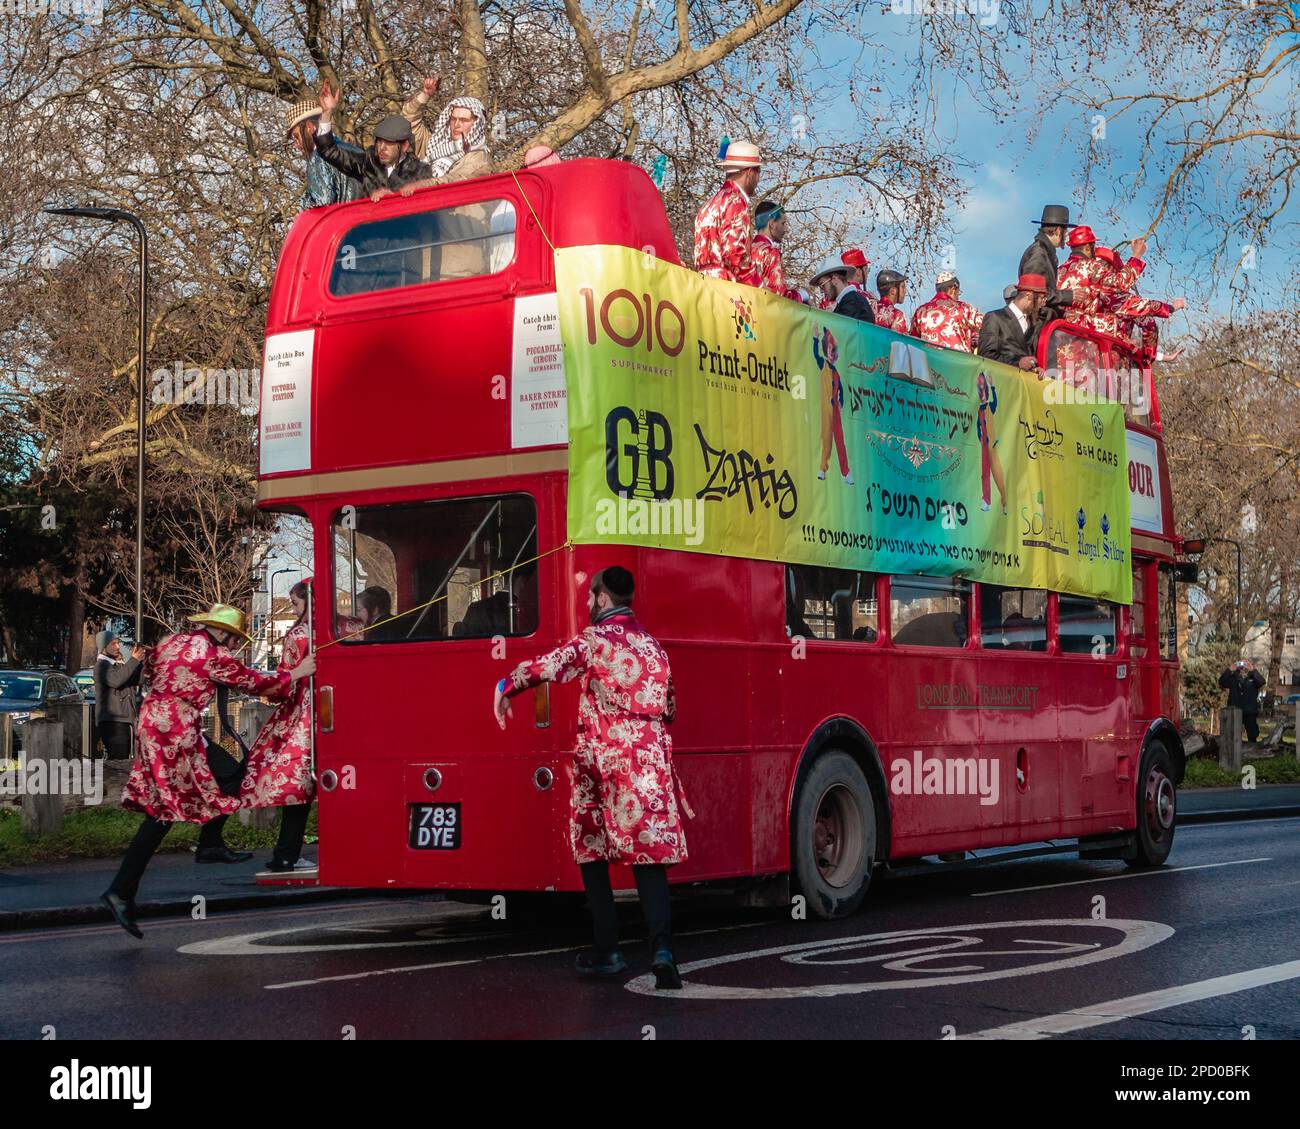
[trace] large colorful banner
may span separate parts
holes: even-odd
[[[569,535],[576,542],[632,544],[879,572],[966,577],[1007,586],[1049,589],[1129,603],[1131,599],[1129,499],[1124,419],[1121,405],[1061,403],[1035,375],[791,302],[762,290],[709,279],[626,247],[592,246],[557,250],[555,262],[569,414]]]

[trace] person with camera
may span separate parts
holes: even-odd
[[[1228,691],[1227,707],[1241,709],[1243,726],[1249,744],[1254,745],[1258,739],[1259,692],[1266,682],[1250,660],[1238,660],[1222,673],[1219,680],[1220,687]]]

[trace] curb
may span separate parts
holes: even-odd
[[[340,888],[299,888],[274,893],[207,896],[206,907],[210,910],[233,911],[263,907],[336,901],[374,896],[375,891]],[[97,903],[91,905],[80,905],[0,912],[0,933],[83,924],[113,924],[113,919],[105,908]],[[191,900],[187,898],[156,902],[144,902],[137,905],[137,916],[141,919],[188,916],[193,908]]]
[[[1300,804],[1269,807],[1225,809],[1217,809],[1199,812],[1178,812],[1177,823],[1189,825],[1223,823],[1276,818],[1288,818],[1300,816]]]

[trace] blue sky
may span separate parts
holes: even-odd
[[[1020,254],[1038,231],[1032,223],[1046,203],[1068,204],[1073,221],[1091,223],[1102,242],[1113,244],[1143,233],[1157,207],[1163,178],[1142,188],[1133,203],[1123,203],[1109,177],[1133,177],[1139,151],[1139,118],[1107,122],[1100,153],[1110,161],[1102,175],[1095,173],[1087,195],[1081,182],[1082,155],[1087,151],[1092,120],[1082,107],[1049,98],[1051,74],[1034,72],[1024,55],[1009,48],[1006,62],[1020,92],[1019,105],[1001,120],[974,102],[950,75],[943,75],[935,90],[937,110],[936,138],[951,147],[972,166],[964,173],[969,196],[952,217],[953,243],[964,298],[986,311],[1002,304],[1001,287],[1014,280]],[[1140,293],[1148,297],[1189,299],[1187,312],[1175,314],[1169,326],[1174,336],[1210,315],[1227,315],[1235,303],[1225,277],[1211,287],[1202,286],[1208,254],[1218,232],[1169,222],[1151,239]],[[901,87],[917,42],[919,19],[873,3],[862,11],[862,29],[883,48],[875,66],[867,71],[887,99],[893,82]],[[1250,282],[1257,302],[1280,294],[1293,265],[1286,239],[1259,250]],[[909,305],[929,297],[942,250],[935,247],[925,276],[912,281]],[[887,231],[877,229],[866,248],[876,270],[894,250]],[[1133,82],[1125,78],[1119,63],[1108,76],[1117,94],[1133,92]],[[818,121],[835,129],[848,119],[835,113]],[[1276,98],[1295,98],[1290,87],[1270,92]],[[865,62],[845,56],[860,76]],[[1145,89],[1168,79],[1145,77]],[[1207,178],[1207,192],[1215,191],[1214,178]],[[1033,140],[1025,135],[1036,122]]]

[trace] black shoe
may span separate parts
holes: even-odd
[[[626,970],[628,964],[618,948],[608,953],[602,953],[593,949],[580,953],[575,960],[575,968],[582,975],[605,977],[615,976]]]
[[[109,890],[101,896],[100,903],[109,910],[117,924],[137,939],[142,939],[142,932],[135,920],[134,905]]]
[[[272,858],[265,866],[265,871],[274,873],[289,872],[293,871],[296,866],[296,862],[289,862]]]
[[[200,863],[221,863],[230,864],[246,862],[254,857],[252,852],[242,851],[235,851],[223,845],[219,847],[201,847],[196,850],[195,862]]]
[[[682,990],[683,984],[671,950],[665,948],[656,951],[651,964],[651,970],[655,977],[657,990]]]

